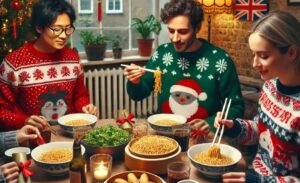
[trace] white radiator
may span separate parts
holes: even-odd
[[[127,80],[124,74],[123,68],[113,69],[104,69],[89,71],[85,72],[85,84],[89,92],[90,96],[90,101],[99,109],[100,115],[100,119],[117,118],[117,114],[120,109],[127,109],[131,113],[135,114],[136,117],[144,117],[154,113],[157,111],[157,99],[152,94],[147,98],[141,101],[137,102],[130,99],[127,93],[126,88],[126,84]]]

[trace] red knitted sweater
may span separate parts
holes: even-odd
[[[31,115],[43,115],[52,123],[56,123],[59,117],[67,113],[82,112],[82,106],[89,104],[89,95],[84,85],[84,77],[82,68],[79,62],[79,57],[76,52],[69,48],[65,48],[52,54],[47,54],[40,52],[33,47],[33,43],[28,43],[8,55],[7,55],[0,67],[0,131],[5,131],[17,129],[24,125],[24,120]]]

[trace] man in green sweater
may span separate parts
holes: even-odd
[[[155,52],[147,63],[146,68],[153,69],[160,69],[162,72],[162,91],[158,96],[158,112],[165,113],[172,113],[185,116],[194,128],[200,129],[206,131],[212,129],[215,116],[217,111],[220,111],[226,98],[232,99],[232,104],[228,116],[230,118],[242,117],[244,110],[244,104],[240,88],[240,85],[234,63],[230,57],[224,50],[213,45],[203,39],[197,39],[195,34],[200,30],[203,19],[203,11],[201,5],[197,2],[193,0],[170,0],[161,11],[161,19],[167,26],[171,43],[161,45]],[[124,73],[129,81],[127,84],[127,91],[130,97],[135,100],[140,100],[150,95],[153,90],[154,84],[154,78],[153,73],[144,71],[134,64],[126,68]]]

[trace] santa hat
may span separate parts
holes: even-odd
[[[204,91],[203,93],[199,85],[195,80],[191,79],[185,79],[178,81],[176,84],[171,87],[170,92],[171,93],[179,91],[184,92],[191,94],[196,97],[201,101],[205,101],[207,99],[207,95]]]

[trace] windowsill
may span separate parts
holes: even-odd
[[[143,62],[149,60],[150,57],[144,57],[137,55],[133,55],[131,56],[125,56],[120,59],[108,58],[104,58],[104,60],[90,61],[89,61],[86,59],[81,59],[81,61],[80,61],[83,66],[100,65],[113,64],[125,63],[136,62],[140,61]]]

